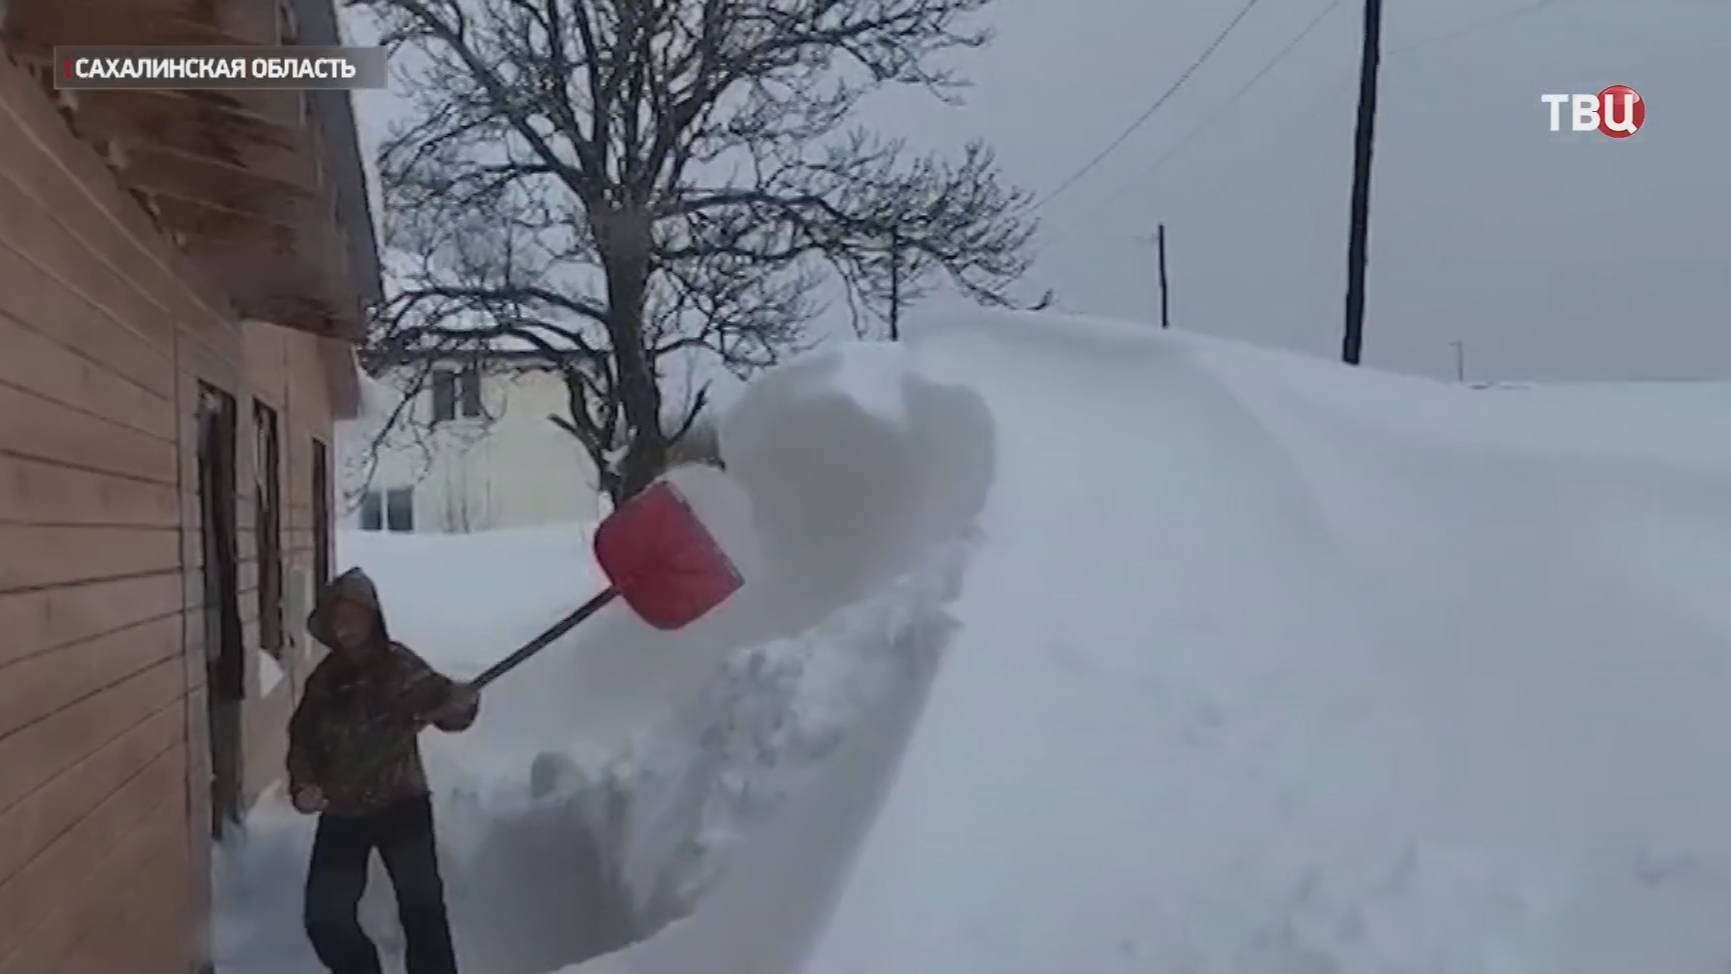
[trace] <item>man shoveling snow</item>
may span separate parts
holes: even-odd
[[[303,813],[320,815],[306,883],[305,931],[322,963],[335,974],[380,974],[378,951],[359,923],[357,909],[366,885],[369,858],[376,848],[393,883],[407,946],[407,974],[455,974],[457,970],[435,846],[430,793],[416,736],[427,723],[449,733],[468,729],[478,716],[479,690],[444,677],[389,635],[374,584],[358,567],[330,582],[308,621],[309,632],[333,651],[313,672],[290,723],[287,766],[292,803]]]
[[[596,558],[611,583],[546,630],[466,683],[452,682],[388,635],[374,584],[358,567],[328,585],[308,622],[309,633],[334,650],[312,673],[289,728],[289,793],[297,810],[320,814],[306,887],[305,926],[316,955],[335,974],[380,974],[379,956],[357,919],[371,852],[378,849],[394,885],[406,944],[407,974],[456,974],[456,964],[435,847],[430,792],[416,737],[427,724],[451,733],[467,729],[477,718],[481,689],[531,658],[615,599],[622,599],[644,621],[661,630],[678,630],[715,608],[741,586],[743,579],[679,486],[697,487],[699,504],[712,508],[737,499],[736,490],[716,471],[690,466],[671,471],[616,510],[598,527],[594,542]]]

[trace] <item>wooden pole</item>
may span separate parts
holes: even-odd
[[[1451,343],[1455,350],[1457,381],[1464,384],[1465,371],[1464,366],[1464,341],[1458,340]]]
[[[899,254],[900,247],[898,230],[891,230],[890,274],[891,302],[889,325],[891,341],[899,341],[900,279]]]
[[[1380,58],[1380,36],[1382,0],[1365,0],[1364,29],[1352,189],[1345,330],[1343,341],[1343,361],[1352,365],[1360,364],[1365,298],[1365,267],[1367,262],[1370,176],[1377,94],[1377,81]]]
[[[1158,263],[1158,273],[1160,293],[1160,304],[1161,326],[1164,330],[1170,326],[1167,268],[1166,259],[1165,232],[1164,223],[1159,223],[1157,233]]]

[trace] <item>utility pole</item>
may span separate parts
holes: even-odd
[[[1456,356],[1456,363],[1457,381],[1464,384],[1465,379],[1464,358],[1464,341],[1457,340],[1450,343],[1455,350]]]
[[[899,229],[892,229],[891,234],[890,263],[890,338],[892,342],[899,341],[900,278],[899,254],[900,248]]]
[[[1158,264],[1158,273],[1160,293],[1160,304],[1161,326],[1163,330],[1170,327],[1168,305],[1168,287],[1165,240],[1165,227],[1163,222],[1158,225],[1157,236]]]
[[[1369,192],[1380,51],[1382,0],[1365,0],[1363,44],[1352,188],[1345,331],[1343,342],[1343,362],[1356,366],[1360,363],[1365,295],[1365,268],[1368,250]]]

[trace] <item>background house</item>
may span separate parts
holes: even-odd
[[[377,383],[381,399],[357,419],[340,424],[345,508],[340,521],[346,527],[363,530],[457,533],[590,521],[598,516],[602,503],[594,468],[577,440],[548,417],[570,415],[563,377],[530,358],[496,350],[480,358],[470,355],[408,365],[383,375]],[[381,441],[379,433],[400,404],[404,415]],[[401,403],[406,393],[413,393],[412,402]]]
[[[161,974],[206,970],[211,843],[281,771],[286,719],[316,655],[302,624],[312,588],[331,571],[335,419],[355,412],[359,387],[352,346],[381,283],[349,102],[343,93],[101,91],[66,97],[51,90],[53,44],[335,43],[331,1],[6,0],[0,11],[0,484],[0,865],[0,973],[120,971]]]

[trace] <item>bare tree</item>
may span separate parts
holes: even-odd
[[[979,302],[1009,304],[1008,289],[1028,267],[1029,197],[1000,181],[990,149],[970,143],[954,161],[910,154],[903,143],[848,125],[863,96],[884,85],[916,85],[952,101],[961,83],[938,61],[947,53],[984,44],[988,35],[963,23],[992,0],[351,0],[374,15],[412,101],[412,112],[381,151],[393,289],[370,343],[373,361],[402,361],[433,351],[481,345],[535,351],[567,380],[571,414],[560,423],[582,443],[614,499],[630,495],[658,474],[707,401],[700,385],[675,409],[664,408],[664,380],[675,359],[700,356],[742,375],[801,345],[827,294],[842,294],[856,319],[885,317],[894,272],[903,303],[940,275]]]

